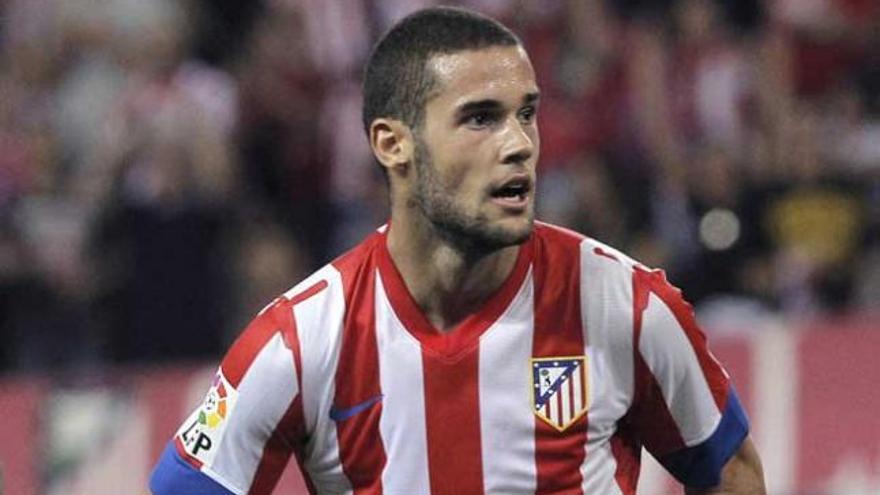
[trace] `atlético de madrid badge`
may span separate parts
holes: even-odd
[[[563,431],[573,424],[587,412],[589,406],[588,401],[588,369],[586,356],[566,356],[562,357],[531,358],[530,362],[532,381],[532,402],[534,414],[559,431]]]

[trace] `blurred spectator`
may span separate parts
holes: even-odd
[[[89,353],[89,336],[82,305],[84,272],[77,250],[82,241],[83,218],[76,205],[58,196],[63,190],[63,175],[58,161],[59,137],[53,129],[53,102],[59,70],[58,57],[61,48],[60,37],[54,28],[53,19],[39,9],[53,9],[53,1],[29,2],[17,1],[6,4],[9,22],[3,33],[0,60],[0,173],[0,223],[3,227],[0,284],[3,288],[0,337],[7,352],[0,356],[0,370],[6,365],[24,369],[37,369],[83,361]]]
[[[761,254],[760,233],[752,218],[749,187],[729,147],[718,144],[709,144],[695,151],[690,159],[694,172],[689,177],[688,218],[695,245],[695,249],[690,266],[679,274],[680,284],[691,300],[697,303],[714,296],[734,296],[766,301],[767,291],[757,291],[756,280],[749,280]]]
[[[826,162],[821,150],[820,121],[818,110],[808,105],[801,105],[793,116],[787,131],[789,136],[787,161],[782,164],[787,173],[783,181],[775,187],[767,201],[762,217],[757,219],[766,231],[778,260],[777,282],[780,301],[786,308],[803,314],[823,309],[842,309],[851,295],[854,263],[863,244],[866,228],[864,207],[860,187],[839,173],[831,163]]]
[[[269,207],[274,215],[281,219],[303,246],[311,264],[324,260],[331,234],[332,219],[328,185],[329,176],[327,143],[321,134],[318,120],[328,86],[328,75],[320,71],[307,35],[305,9],[295,2],[279,2],[257,24],[251,39],[244,64],[240,69],[242,110],[240,140],[244,178],[249,197]]]
[[[224,226],[235,181],[230,142],[236,117],[234,81],[227,75],[186,58],[185,12],[170,3],[153,2],[154,16],[122,41],[128,50],[127,81],[104,125],[100,145],[93,155],[95,173],[83,180],[88,200],[99,201],[102,212],[93,248],[99,265],[96,274],[103,283],[96,305],[97,316],[103,318],[112,357],[122,360],[151,360],[212,356],[219,352],[224,325],[226,288],[224,268]]]

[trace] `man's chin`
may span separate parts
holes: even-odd
[[[521,244],[527,241],[531,235],[534,229],[534,221],[530,219],[522,225],[508,229],[508,235],[510,239],[510,244]]]
[[[484,255],[502,249],[524,243],[529,239],[534,227],[534,216],[530,213],[517,217],[497,218],[491,220],[485,217],[469,219],[465,222],[464,217],[446,216],[438,216],[430,220],[439,235],[452,245],[456,245],[459,249],[478,255]]]
[[[521,244],[528,240],[534,228],[534,218],[530,218],[515,222],[503,222],[499,225],[495,225],[485,229],[483,235],[486,244],[498,249]]]

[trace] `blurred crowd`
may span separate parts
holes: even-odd
[[[303,276],[352,245],[387,218],[385,183],[369,152],[360,122],[360,70],[374,40],[394,21],[430,0],[0,0],[0,370],[65,370],[119,363],[216,358],[257,310]],[[804,316],[877,310],[880,299],[880,3],[872,0],[471,0],[460,3],[500,18],[520,33],[536,67],[542,92],[539,212],[542,219],[571,227],[628,252],[648,265],[659,266],[709,320],[748,330],[749,319],[761,314]]]

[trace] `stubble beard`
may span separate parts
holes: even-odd
[[[528,228],[520,230],[510,229],[491,225],[488,219],[482,213],[470,214],[455,202],[455,198],[447,186],[443,184],[437,175],[430,152],[425,144],[420,138],[416,136],[414,161],[417,173],[416,188],[414,200],[422,215],[427,219],[435,233],[443,240],[467,255],[479,257],[510,246],[521,244],[527,240],[531,234],[534,217],[533,209],[529,211]]]

